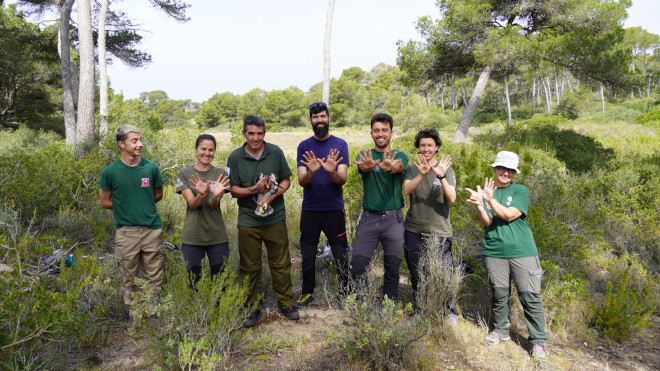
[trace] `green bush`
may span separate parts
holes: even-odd
[[[653,281],[645,271],[636,261],[633,257],[624,256],[620,259],[614,260],[628,265],[624,268],[613,266],[613,275],[612,280],[608,282],[604,304],[596,309],[594,320],[594,325],[608,337],[617,340],[627,340],[638,331],[651,324],[648,318],[654,313],[658,306],[658,285],[651,282]]]
[[[59,141],[62,137],[58,134],[50,131],[36,130],[21,126],[15,130],[10,130],[0,131],[0,156],[6,156],[20,152],[23,153],[37,150],[51,143]]]
[[[345,310],[356,322],[354,331],[352,333],[329,334],[328,341],[340,347],[345,353],[350,362],[360,362],[368,369],[397,369],[405,364],[413,343],[418,340],[424,335],[426,327],[423,323],[422,317],[407,318],[413,307],[409,303],[407,308],[402,308],[396,303],[386,298],[382,301],[382,309],[378,303],[365,301],[357,301],[355,295],[351,295],[346,299]]]
[[[660,110],[653,110],[649,112],[641,114],[635,118],[635,122],[639,124],[643,124],[655,121],[660,121]]]
[[[160,324],[158,337],[162,339],[168,367],[176,365],[182,368],[199,367],[206,369],[215,369],[223,365],[227,366],[230,353],[242,340],[245,333],[236,331],[240,328],[244,316],[243,305],[247,296],[247,286],[238,279],[238,270],[230,259],[224,272],[214,278],[210,278],[207,262],[203,262],[202,279],[197,283],[195,293],[189,287],[189,280],[185,270],[185,264],[180,253],[176,252],[167,254],[166,277],[163,283],[162,299],[156,310]]]

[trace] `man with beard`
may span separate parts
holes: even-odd
[[[353,245],[353,262],[351,268],[351,275],[357,279],[365,280],[367,268],[379,242],[382,244],[384,252],[384,275],[383,294],[393,301],[398,296],[399,269],[404,243],[404,229],[402,209],[404,203],[402,194],[403,170],[407,167],[408,159],[407,154],[392,149],[390,143],[393,133],[393,118],[385,113],[378,113],[371,117],[371,136],[376,147],[370,150],[364,149],[359,153],[355,162],[362,177],[363,185],[363,209]]]
[[[309,305],[314,299],[313,294],[315,286],[315,260],[320,233],[324,233],[331,248],[336,265],[339,290],[342,294],[346,287],[348,263],[348,245],[346,233],[343,194],[343,185],[346,181],[349,162],[348,144],[342,139],[329,134],[329,125],[330,117],[327,105],[323,101],[310,105],[310,120],[314,135],[299,144],[297,151],[298,182],[304,189],[300,225],[301,234],[300,241],[302,260],[302,290],[296,305],[300,307]]]

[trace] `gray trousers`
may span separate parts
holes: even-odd
[[[545,342],[548,338],[545,326],[543,309],[540,296],[541,282],[543,271],[538,256],[511,259],[501,259],[489,257],[485,257],[485,262],[492,291],[493,323],[494,331],[509,336],[509,320],[510,282],[513,278],[522,305],[529,333],[529,343],[534,344]]]
[[[404,228],[402,211],[400,209],[392,211],[385,215],[380,215],[367,211],[363,211],[356,231],[356,235],[353,245],[353,258],[351,269],[352,276],[357,279],[366,279],[366,272],[379,241],[382,245],[384,253],[384,274],[383,295],[387,295],[392,301],[398,297],[399,271],[404,242]]]

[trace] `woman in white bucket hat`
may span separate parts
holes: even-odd
[[[492,165],[496,178],[486,178],[483,189],[478,185],[475,190],[465,188],[470,194],[468,201],[476,206],[479,220],[484,227],[483,252],[492,292],[493,324],[494,329],[484,340],[489,345],[495,345],[504,340],[510,340],[509,329],[510,325],[509,318],[510,282],[513,278],[521,302],[530,336],[529,341],[532,345],[532,358],[545,359],[545,343],[547,339],[543,309],[540,297],[541,279],[543,273],[531,229],[526,219],[529,202],[529,188],[513,182],[514,175],[520,174],[518,154],[507,151],[500,151]]]

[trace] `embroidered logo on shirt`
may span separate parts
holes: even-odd
[[[179,188],[179,187],[183,186],[183,183],[178,177],[176,183],[175,188]]]
[[[142,178],[141,181],[141,187],[150,187],[150,178]]]
[[[433,185],[437,185],[442,186],[441,180],[437,178],[436,178],[433,183]]]
[[[506,205],[509,206],[510,206],[512,201],[512,196],[510,196],[507,198]]]

